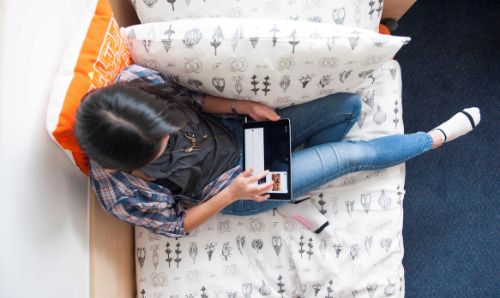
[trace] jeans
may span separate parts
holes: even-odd
[[[419,132],[413,134],[385,136],[368,141],[341,141],[357,120],[361,109],[361,101],[358,95],[345,93],[339,93],[331,95],[306,103],[275,110],[281,117],[290,119],[291,125],[292,158],[291,162],[292,170],[292,194],[295,199],[320,186],[334,179],[352,172],[379,169],[393,166],[406,161],[431,149],[432,145],[432,139],[427,133]],[[250,200],[238,200],[222,210],[223,214],[240,215],[253,215],[270,210],[288,202],[284,201],[268,200],[261,202]],[[243,138],[240,120],[228,118],[220,118],[221,122],[231,128],[234,132],[241,148],[243,148]],[[242,152],[240,152],[240,163],[242,162]],[[297,150],[298,145],[304,146]]]

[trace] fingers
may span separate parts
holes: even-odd
[[[280,118],[280,116],[274,111],[276,110],[271,109],[270,110],[269,114],[268,119],[275,121],[279,120]]]
[[[250,168],[242,172],[241,175],[244,177],[250,177],[252,173],[254,170],[251,166]]]
[[[266,194],[262,195],[255,195],[253,196],[254,200],[259,202],[267,200],[270,196],[269,194]]]
[[[272,181],[259,185],[257,189],[259,193],[265,193],[271,190],[272,190],[273,184],[274,186],[274,181]]]
[[[249,178],[249,182],[255,182],[265,177],[269,172],[269,170],[266,170],[256,175],[252,176]]]

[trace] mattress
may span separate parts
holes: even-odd
[[[402,236],[405,165],[401,164],[387,169],[354,173],[331,181],[309,194],[317,208],[328,218],[334,229],[334,237],[314,234],[294,221],[283,217],[274,210],[253,216],[241,217],[220,214],[212,218],[185,238],[175,239],[161,236],[139,227],[135,229],[136,245],[136,272],[138,297],[179,297],[194,298],[223,297],[227,298],[244,297],[337,297],[404,297],[403,243]],[[366,140],[385,135],[403,133],[401,90],[401,70],[396,60],[387,62],[370,77],[363,88],[358,91],[363,101],[361,117],[348,134],[346,140]]]

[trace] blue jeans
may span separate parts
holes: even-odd
[[[385,136],[368,141],[341,141],[357,120],[361,109],[361,100],[356,94],[340,93],[331,95],[306,103],[275,110],[283,118],[289,118],[291,123],[292,159],[292,193],[294,199],[334,179],[352,172],[379,169],[393,166],[406,161],[431,149],[432,139],[427,133],[419,132],[413,134]],[[223,214],[242,215],[253,215],[273,209],[287,202],[270,200],[259,202],[251,200],[238,200],[222,210]],[[233,130],[242,149],[243,140],[240,120],[225,118],[220,118],[222,122]],[[304,148],[296,151],[296,147],[303,143]],[[239,162],[242,162],[242,151]]]

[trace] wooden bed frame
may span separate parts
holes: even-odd
[[[136,289],[134,247],[134,230],[132,226],[123,222],[104,212],[96,200],[94,192],[89,187],[89,274],[90,298],[130,298],[137,297]],[[127,26],[140,23],[129,0],[109,0],[118,23],[122,26]],[[385,0],[383,18],[391,17],[397,20],[414,4],[416,0]]]

